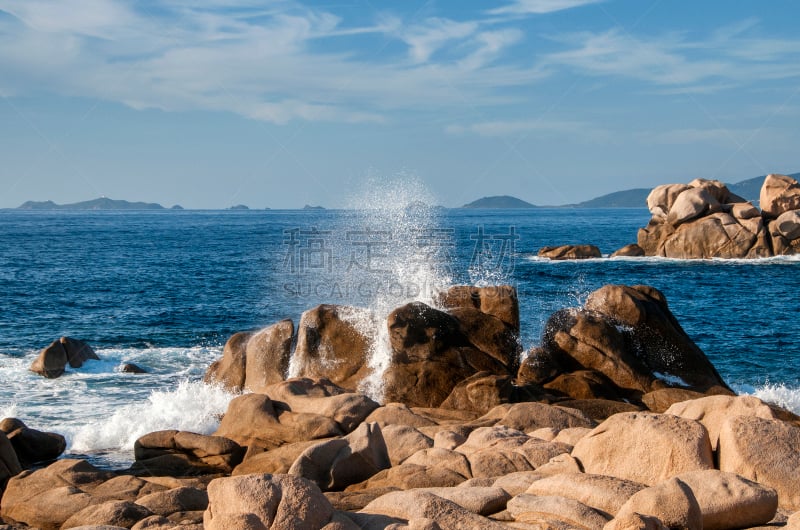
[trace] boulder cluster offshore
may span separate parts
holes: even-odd
[[[765,178],[760,195],[759,208],[730,192],[724,184],[715,180],[696,179],[688,184],[669,184],[655,187],[646,199],[652,217],[647,226],[639,230],[638,244],[648,256],[660,256],[674,258],[756,258],[798,253],[800,247],[800,186],[796,180],[784,175],[770,174]]]
[[[456,287],[442,294],[434,307],[414,302],[396,309],[382,325],[363,311],[341,306],[320,306],[305,313],[295,334],[292,322],[284,321],[256,332],[236,333],[227,343],[221,359],[209,368],[207,379],[244,392],[232,399],[215,433],[208,435],[172,430],[147,433],[136,442],[132,467],[119,471],[101,470],[82,460],[64,459],[23,471],[14,438],[53,446],[51,438],[26,432],[18,419],[2,422],[12,433],[0,436],[0,473],[4,473],[0,520],[13,528],[254,529],[295,530],[421,530],[502,529],[617,530],[646,529],[727,530],[800,526],[800,417],[752,396],[736,396],[674,318],[662,294],[652,287],[608,285],[591,294],[584,306],[556,312],[547,323],[540,345],[520,356],[518,302],[513,288]],[[367,360],[382,337],[388,352],[382,399],[373,399],[361,390],[376,380]],[[385,334],[370,330],[370,326],[385,325]]]

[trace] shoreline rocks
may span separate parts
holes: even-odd
[[[99,358],[91,347],[86,342],[68,337],[61,337],[42,350],[39,355],[30,366],[29,370],[50,379],[60,377],[64,372],[67,364],[73,368],[79,368],[88,360],[99,360]]]
[[[751,259],[796,254],[800,252],[800,184],[794,179],[785,175],[771,174],[766,176],[760,193],[759,208],[728,190],[727,186],[718,180],[696,179],[687,184],[666,184],[655,187],[647,197],[647,205],[652,217],[647,225],[638,231],[637,243],[625,246],[612,253],[611,257],[655,256],[678,259]],[[596,258],[602,257],[598,248],[591,245],[542,246],[537,255],[554,260]]]
[[[444,310],[417,303],[399,307],[386,323],[392,357],[388,372],[403,385],[389,386],[383,404],[325,377],[299,377],[270,382],[290,362],[286,355],[292,334],[286,321],[267,330],[252,348],[254,333],[235,334],[211,377],[246,389],[251,381],[258,390],[234,397],[213,436],[175,430],[147,433],[136,442],[136,463],[125,471],[103,471],[81,460],[61,459],[39,469],[24,470],[20,462],[33,460],[14,440],[25,441],[39,449],[59,446],[57,436],[33,431],[16,419],[0,421],[0,498],[0,516],[7,524],[52,529],[92,525],[144,529],[257,528],[281,530],[429,529],[587,529],[676,528],[720,530],[777,526],[800,507],[800,417],[750,396],[736,397],[674,318],[662,293],[651,287],[607,285],[591,294],[583,307],[555,312],[538,345],[518,367],[518,307],[513,289],[503,289],[498,299],[473,288],[456,288],[445,294]],[[268,377],[259,369],[252,380],[247,374],[253,358],[274,359],[278,368]],[[322,308],[313,313],[341,331],[343,308]],[[327,340],[343,339],[339,346],[307,358],[332,360],[353,339],[332,334]],[[329,372],[352,386],[354,371]],[[716,198],[724,191],[709,185],[704,194]],[[307,337],[303,352],[316,351]]]

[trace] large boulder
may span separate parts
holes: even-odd
[[[560,310],[552,315],[545,326],[542,342],[543,356],[549,364],[559,366],[561,372],[589,370],[601,373],[616,386],[614,390],[624,397],[640,397],[645,393],[670,386],[676,386],[701,392],[732,393],[702,351],[687,335],[670,311],[665,297],[659,290],[646,286],[634,286],[606,285],[589,295],[584,308]]]
[[[13,446],[6,436],[4,432],[0,432],[0,498],[6,484],[10,478],[20,473],[23,469],[18,459],[17,455]]]
[[[299,477],[288,475],[255,474],[215,479],[208,486],[209,505],[203,516],[203,526],[208,530],[220,530],[249,528],[283,530],[317,530],[323,528],[332,518],[334,511],[330,503],[315,484]]]
[[[449,310],[457,308],[475,308],[488,315],[494,316],[518,332],[520,323],[519,314],[519,303],[516,289],[509,285],[502,285],[482,287],[468,286],[452,286],[451,288],[438,294],[436,306]]]
[[[207,436],[186,431],[166,430],[147,434],[139,438],[134,445],[134,455],[136,460],[130,470],[137,474],[155,476],[177,476],[200,475],[218,473],[230,473],[242,460],[244,453],[243,448],[232,440],[219,436]]]
[[[552,260],[569,260],[580,259],[601,258],[602,254],[599,248],[595,245],[583,244],[577,245],[547,246],[539,248],[537,254],[538,257],[546,258]]]
[[[379,404],[363,394],[349,392],[326,379],[293,378],[289,380],[269,385],[263,388],[263,394],[269,396],[275,407],[296,413],[304,413],[320,415],[333,419],[339,426],[343,432],[350,432],[363,422],[374,410],[378,408]]]
[[[30,366],[31,371],[47,378],[56,378],[60,376],[64,373],[67,363],[73,368],[80,368],[86,360],[99,360],[93,349],[86,342],[68,337],[61,337],[42,350],[39,355]]]
[[[285,408],[276,407],[268,396],[261,394],[246,394],[233,399],[229,404],[228,408],[220,423],[215,435],[225,437],[235,441],[242,446],[253,446],[269,449],[288,443],[339,436],[344,434],[339,424],[332,418],[312,413],[295,413]]]
[[[40,528],[58,528],[74,514],[96,502],[96,497],[86,492],[114,477],[113,473],[100,470],[83,460],[61,459],[45,468],[34,471],[25,471],[10,479],[7,485],[0,504],[0,517]]]
[[[290,363],[289,376],[294,377],[325,378],[342,387],[354,391],[358,388],[360,382],[370,374],[369,355],[371,345],[374,337],[370,334],[375,327],[372,314],[368,310],[352,307],[323,304],[306,311],[302,315],[298,326],[296,347]]]
[[[769,174],[765,179],[761,190],[759,203],[764,216],[770,218],[777,218],[782,214],[787,211],[800,209],[800,186],[796,180],[785,175],[775,174]]]
[[[686,472],[714,468],[714,462],[707,431],[700,423],[670,415],[639,412],[631,412],[612,416],[578,441],[571,453],[582,465],[585,472],[611,476],[644,484],[651,485]]]
[[[66,448],[66,440],[61,434],[40,431],[27,427],[21,420],[14,418],[5,418],[0,423],[0,430],[6,435],[18,457],[20,465],[24,468],[29,468],[32,464],[53,460],[62,454]]]
[[[716,450],[718,446],[719,436],[722,425],[728,418],[735,416],[753,416],[768,419],[775,419],[775,415],[771,408],[758,398],[753,396],[734,396],[719,395],[715,396],[709,396],[673,404],[666,410],[666,414],[670,414],[698,421],[704,425],[709,433],[712,449]]]
[[[474,513],[456,503],[426,491],[399,491],[386,494],[369,503],[361,512],[365,514],[375,514],[388,516],[408,521],[416,519],[428,519],[434,521],[441,530],[502,530],[508,528],[501,524]]]
[[[646,200],[648,208],[654,218],[666,218],[674,203],[678,196],[683,192],[691,188],[685,184],[666,184],[655,187],[649,194]]]
[[[528,488],[527,493],[539,496],[561,496],[576,500],[586,505],[611,515],[615,516],[630,497],[646,487],[642,484],[614,477],[584,473],[564,473],[534,481]]]
[[[238,392],[242,390],[244,386],[246,373],[246,349],[248,341],[252,336],[252,332],[238,332],[231,336],[224,345],[222,357],[211,364],[204,375],[204,381],[208,383],[218,384],[231,391]]]
[[[703,519],[700,506],[694,494],[689,486],[677,478],[673,477],[650,487],[643,489],[631,496],[618,512],[617,518],[624,519],[635,514],[656,517],[667,527],[685,530],[703,530]]]
[[[780,420],[773,420],[752,416],[732,416],[723,423],[719,433],[719,448],[718,453],[720,470],[740,475],[777,491],[779,504],[782,508],[793,511],[800,510],[800,476],[797,472],[800,467],[800,428]]]
[[[290,319],[286,319],[254,333],[247,342],[245,349],[245,372],[244,389],[253,392],[260,393],[269,385],[283,381],[287,376],[294,333],[294,325]]]
[[[668,213],[667,220],[671,225],[676,227],[681,224],[706,214],[711,213],[716,213],[721,207],[719,202],[706,188],[689,188],[678,195]]]
[[[517,523],[522,523],[534,528],[546,528],[599,530],[603,528],[610,518],[605,514],[574,499],[557,495],[549,496],[542,496],[523,493],[515,497],[508,502],[508,512]]]
[[[72,528],[101,527],[110,528],[130,528],[139,521],[154,514],[145,507],[129,501],[109,501],[104,503],[89,505],[69,517],[63,524],[61,528],[65,529]]]
[[[322,442],[306,449],[293,463],[288,473],[308,479],[324,490],[340,490],[350,485],[361,482],[373,476],[382,470],[392,467],[380,427],[375,423],[364,423],[346,437]]]
[[[384,402],[396,401],[415,406],[436,407],[446,399],[458,383],[482,371],[500,375],[509,375],[508,367],[488,353],[482,351],[472,344],[461,328],[459,321],[450,314],[440,311],[420,302],[414,302],[395,309],[387,319],[392,355],[391,364],[384,373]]]
[[[747,528],[763,525],[772,520],[776,513],[778,505],[778,495],[774,490],[735,474],[714,470],[706,470],[681,474],[677,478],[691,489],[700,507],[704,530],[726,530],[734,528]]]

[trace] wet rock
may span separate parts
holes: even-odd
[[[7,418],[0,421],[0,431],[4,432],[11,443],[21,466],[27,468],[36,463],[54,460],[63,453],[66,448],[66,440],[61,434],[40,431],[27,427],[21,420],[14,418]]]
[[[385,401],[395,401],[414,406],[435,407],[441,404],[449,395],[457,384],[475,374],[483,371],[498,375],[508,375],[508,368],[490,355],[480,350],[468,340],[467,336],[461,331],[459,322],[452,316],[417,301],[394,310],[387,319],[393,360],[383,376]]]
[[[245,382],[246,366],[246,347],[247,343],[252,336],[252,332],[238,332],[231,336],[227,341],[223,349],[222,357],[218,360],[213,362],[207,370],[204,376],[204,382],[219,384],[225,388],[233,392],[238,392],[242,390]]]
[[[244,452],[241,446],[232,440],[221,436],[207,436],[184,431],[169,430],[150,433],[139,438],[134,445],[134,455],[136,459],[130,470],[136,474],[156,476],[183,476],[219,473],[230,473],[242,460]]]
[[[714,468],[712,453],[707,431],[700,423],[670,415],[663,415],[641,412],[614,414],[576,444],[571,454],[580,462],[587,473],[606,475],[650,485],[686,472]],[[667,459],[662,455],[671,455]]]
[[[547,258],[551,260],[571,260],[578,259],[601,258],[602,255],[598,247],[594,245],[584,245],[545,246],[539,249],[537,253],[539,257]]]
[[[119,371],[123,373],[142,374],[149,373],[145,369],[133,363],[126,362],[120,366]]]
[[[254,333],[247,342],[245,349],[245,370],[244,389],[253,392],[260,393],[269,385],[283,381],[287,376],[294,333],[294,325],[290,319],[286,319]]]
[[[626,245],[615,251],[609,257],[641,257],[646,255],[644,249],[637,244],[632,244]]]
[[[517,332],[519,332],[519,304],[516,289],[512,286],[504,285],[479,287],[469,286],[454,286],[438,295],[437,306],[442,307],[446,310],[452,310],[456,308],[475,308],[488,315],[496,317]]]
[[[369,330],[376,329],[377,324],[373,322],[373,316],[366,310],[353,307],[324,304],[303,312],[298,327],[297,345],[291,361],[290,377],[327,378],[337,385],[352,391],[356,390],[360,382],[370,374],[368,357],[372,336],[365,334]]]
[[[11,443],[8,439],[4,432],[0,432],[0,497],[9,479],[14,476],[20,473],[23,469],[19,461],[16,453]]]
[[[64,373],[67,363],[73,368],[80,368],[86,360],[99,360],[93,349],[86,343],[82,341],[68,337],[61,337],[42,350],[37,358],[30,366],[31,371],[47,378],[56,378],[60,376]]]

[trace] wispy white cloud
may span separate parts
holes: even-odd
[[[497,137],[527,135],[534,136],[542,135],[579,137],[596,141],[606,141],[613,137],[612,133],[586,121],[552,120],[497,120],[463,124],[450,124],[444,130],[449,134],[455,135],[472,134],[487,137]]]
[[[488,13],[495,15],[514,15],[537,14],[545,14],[574,8],[586,5],[599,3],[606,0],[517,0],[505,6],[489,10]]]

